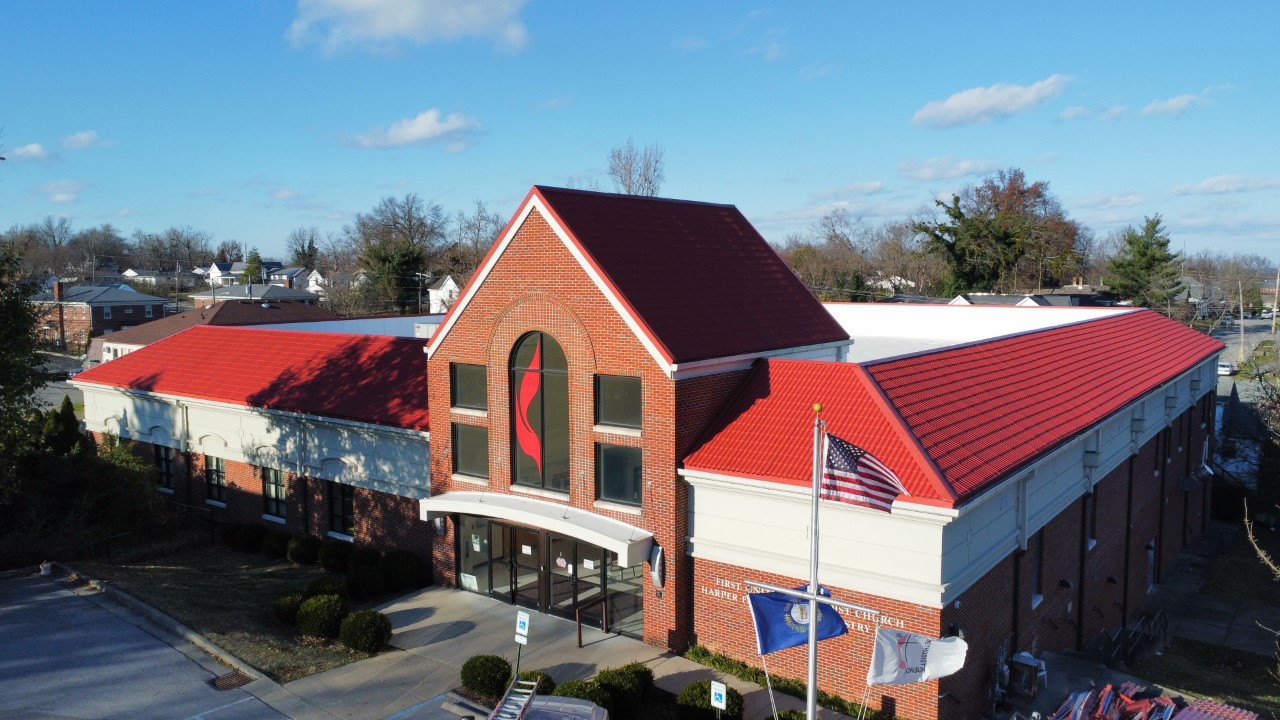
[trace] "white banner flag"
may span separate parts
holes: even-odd
[[[954,673],[963,667],[968,646],[963,639],[956,637],[936,639],[895,629],[879,629],[876,634],[874,650],[867,677],[867,685],[886,684],[906,684],[931,680],[947,676]]]

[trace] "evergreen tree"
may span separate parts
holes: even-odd
[[[4,338],[0,345],[0,505],[13,488],[15,466],[18,456],[29,449],[39,427],[31,421],[37,417],[33,393],[47,379],[41,369],[43,362],[37,350],[37,310],[26,298],[36,289],[22,271],[22,251],[16,239],[0,241],[0,337]]]
[[[265,281],[263,277],[263,266],[261,257],[257,249],[253,247],[250,251],[245,262],[245,266],[240,278],[243,284],[263,283]]]
[[[1129,226],[1122,234],[1122,246],[1119,253],[1108,265],[1109,281],[1113,295],[1123,300],[1131,301],[1135,306],[1149,307],[1168,312],[1175,297],[1187,289],[1179,282],[1181,253],[1171,253],[1169,249],[1170,239],[1159,214],[1146,218],[1141,232]]]

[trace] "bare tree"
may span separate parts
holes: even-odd
[[[624,146],[613,148],[610,152],[608,171],[619,193],[652,197],[657,195],[664,180],[664,152],[661,146],[655,143],[638,149],[630,137]]]
[[[477,200],[471,213],[458,212],[453,224],[449,245],[442,254],[437,264],[438,269],[454,274],[457,282],[462,285],[469,279],[501,231],[504,224],[501,216],[496,213],[489,212],[486,205],[481,201]]]
[[[316,269],[320,253],[319,246],[321,239],[320,231],[314,226],[298,228],[291,232],[286,242],[286,252],[290,259],[291,266],[309,269]]]
[[[243,244],[235,240],[225,240],[220,242],[215,252],[215,261],[220,262],[238,262],[244,260],[244,248]]]

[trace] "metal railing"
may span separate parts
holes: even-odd
[[[1113,668],[1118,662],[1129,666],[1137,655],[1152,646],[1162,644],[1167,640],[1168,628],[1168,619],[1162,609],[1151,616],[1143,615],[1134,626],[1117,628],[1114,632],[1101,631],[1097,637],[1100,663]]]
[[[582,635],[582,626],[583,612],[599,604],[602,604],[601,617],[601,628],[603,632],[609,633],[607,594],[604,594],[599,597],[585,603],[578,605],[575,609],[575,620],[577,632],[577,644],[578,648],[583,648]]]

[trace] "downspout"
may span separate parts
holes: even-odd
[[[310,535],[310,518],[308,504],[309,489],[304,471],[305,467],[304,459],[306,443],[306,431],[307,425],[304,419],[298,418],[298,435],[295,467],[296,483],[301,486],[303,530],[304,534]]]
[[[1158,519],[1156,548],[1154,554],[1154,569],[1153,578],[1155,583],[1160,582],[1162,571],[1161,555],[1164,551],[1165,517],[1166,494],[1167,458],[1169,452],[1171,431],[1167,428],[1158,436],[1157,447],[1158,452],[1156,462],[1160,480]]]
[[[1128,617],[1128,607],[1130,576],[1131,554],[1132,517],[1133,495],[1134,465],[1136,457],[1131,455],[1128,461],[1125,536],[1124,566],[1121,604],[1122,618],[1121,626],[1127,625]]]
[[[1079,570],[1077,584],[1078,589],[1076,603],[1076,650],[1082,650],[1084,641],[1084,621],[1086,564],[1089,538],[1089,498],[1096,504],[1097,500],[1093,490],[1086,495],[1086,502],[1081,502],[1081,524],[1079,554]]]
[[[1022,558],[1025,554],[1026,550],[1016,550],[1014,556],[1013,581],[1012,631],[1012,644],[1010,652],[1011,656],[1019,651],[1020,593],[1020,567]]]

